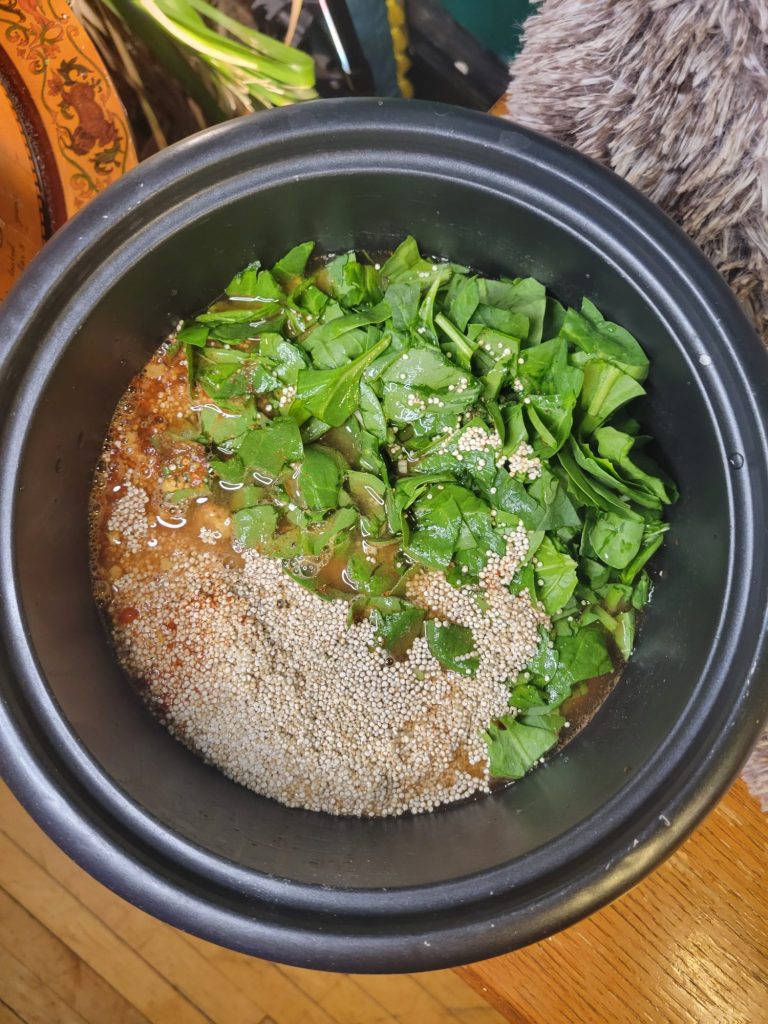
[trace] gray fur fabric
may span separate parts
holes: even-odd
[[[525,25],[522,51],[513,63],[506,105],[510,119],[550,135],[612,168],[662,207],[694,239],[727,280],[764,340],[768,343],[768,0],[545,0]],[[746,782],[768,812],[768,736],[766,732],[744,771]]]
[[[768,0],[545,0],[525,25],[523,50],[511,66],[512,79],[506,99],[510,119],[563,141],[612,168],[662,207],[694,239],[731,285],[760,334],[768,341]]]

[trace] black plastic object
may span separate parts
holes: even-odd
[[[505,94],[509,81],[509,70],[506,64],[457,21],[451,15],[440,0],[407,0],[406,7],[410,43],[409,50],[412,66],[408,74],[417,96],[426,99],[455,104],[472,109],[486,111]],[[508,9],[507,18],[511,20],[515,15]]]
[[[316,88],[320,96],[328,97],[381,95],[398,96],[392,43],[384,0],[359,0],[358,4],[342,0],[304,0],[290,44],[311,55],[315,68]],[[292,0],[250,0],[250,12],[258,28],[274,38],[283,39],[291,22]]]
[[[238,120],[178,144],[146,162],[100,196],[58,234],[28,269],[0,314],[2,439],[0,476],[1,638],[0,750],[9,785],[56,841],[99,879],[146,910],[216,942],[290,963],[341,970],[390,971],[435,968],[499,954],[562,928],[623,892],[666,857],[713,805],[740,767],[768,709],[765,645],[768,584],[766,423],[768,360],[722,280],[676,227],[622,181],[565,148],[488,116],[427,104],[374,100],[318,102]],[[312,237],[331,250],[387,247],[411,230],[426,249],[494,273],[535,275],[567,303],[588,294],[607,315],[635,332],[653,359],[649,393],[642,409],[682,493],[669,542],[655,562],[655,594],[642,624],[636,656],[593,722],[549,763],[502,792],[422,816],[383,820],[343,819],[284,807],[239,787],[192,755],[152,720],[117,668],[89,593],[86,508],[90,479],[113,408],[130,379],[179,319],[205,306],[238,268],[257,257],[268,263],[293,244]]]

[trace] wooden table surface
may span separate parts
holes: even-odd
[[[765,1024],[768,1020],[768,821],[740,779],[694,834],[664,865],[615,903],[556,936],[518,952],[463,968],[458,972],[514,1024]]]
[[[423,974],[368,976],[326,973],[279,965],[228,950],[187,934],[157,920],[113,894],[70,860],[39,828],[0,781],[0,1024],[504,1024],[505,1018],[450,969]]]
[[[52,843],[0,783],[0,1024],[261,1024],[501,1024],[505,1019],[516,1024],[765,1024],[768,1020],[768,821],[740,781],[691,838],[662,867],[620,900],[559,935],[518,952],[451,972],[375,977],[325,974],[272,964],[210,945],[149,917],[90,878]]]

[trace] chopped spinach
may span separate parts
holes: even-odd
[[[584,681],[610,673],[633,653],[639,613],[653,591],[645,565],[665,540],[664,509],[678,498],[675,485],[646,453],[650,440],[626,413],[627,404],[644,395],[649,359],[630,331],[610,321],[585,297],[579,309],[565,308],[534,278],[487,278],[463,266],[424,257],[409,235],[381,265],[352,251],[312,265],[313,242],[300,243],[268,269],[254,261],[231,279],[223,298],[179,328],[167,358],[184,355],[210,474],[205,486],[168,491],[170,504],[206,497],[227,501],[236,545],[288,560],[305,555],[336,566],[333,584],[314,576],[299,581],[333,599],[347,597],[352,618],[366,617],[390,657],[402,657],[418,636],[444,668],[465,677],[478,671],[480,660],[470,628],[430,617],[408,598],[407,581],[420,570],[439,571],[455,586],[478,585],[491,554],[504,555],[508,534],[521,524],[528,536],[528,558],[508,585],[512,594],[527,594],[552,622],[524,673],[508,681],[510,713],[489,724],[485,737],[492,775],[519,779],[556,744],[565,719],[559,708]],[[508,470],[505,460],[528,451],[537,471]]]

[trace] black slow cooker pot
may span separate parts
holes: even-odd
[[[558,930],[616,897],[663,860],[712,806],[742,764],[768,707],[765,647],[768,584],[766,424],[768,365],[761,347],[721,279],[671,221],[619,179],[565,148],[491,117],[428,104],[362,100],[321,102],[238,120],[175,145],[124,177],[58,233],[27,271],[0,314],[1,384],[0,557],[2,561],[0,752],[7,781],[35,818],[66,851],[104,883],[144,909],[205,938],[264,957],[323,969],[378,971],[430,969],[499,954]],[[614,692],[588,727],[544,766],[504,791],[421,816],[384,820],[343,819],[285,807],[243,789],[197,759],[152,719],[119,671],[90,595],[86,497],[113,408],[130,379],[179,319],[203,307],[238,268],[257,257],[268,263],[296,242],[316,238],[326,251],[387,246],[414,232],[423,247],[493,274],[534,275],[566,303],[590,296],[608,317],[635,332],[653,360],[649,391],[640,411],[681,490],[669,541],[654,562],[654,597],[642,623],[637,652]]]

